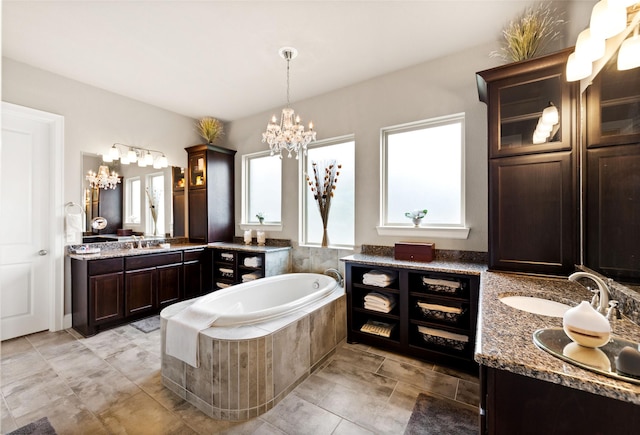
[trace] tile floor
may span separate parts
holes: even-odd
[[[417,395],[426,391],[462,402],[477,410],[479,395],[478,378],[435,365],[360,345],[343,344],[328,361],[269,412],[257,418],[243,422],[214,421],[163,387],[160,375],[160,330],[146,334],[128,325],[83,339],[73,330],[39,333],[3,342],[1,346],[1,432],[6,433],[44,416],[48,417],[58,434],[281,434],[402,434],[410,417]]]

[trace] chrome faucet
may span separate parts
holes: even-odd
[[[605,315],[609,306],[609,287],[605,281],[593,274],[586,272],[576,272],[567,277],[571,281],[576,281],[581,278],[589,278],[597,284],[598,288],[598,301],[597,308],[594,306],[597,310],[601,314]]]
[[[132,235],[133,241],[134,239],[134,244],[137,243],[137,247],[138,249],[142,249],[143,248],[142,243],[144,239],[144,236],[140,236],[140,238],[139,239],[136,235]]]
[[[333,268],[330,268],[326,270],[325,269],[324,274],[331,276],[331,274],[334,274],[339,286],[342,287],[344,286],[344,279],[342,275],[337,269]]]

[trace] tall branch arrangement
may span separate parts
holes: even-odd
[[[337,164],[335,160],[318,162],[312,162],[313,174],[313,180],[307,173],[306,180],[317,203],[323,225],[323,233],[322,246],[328,246],[328,237],[327,230],[329,211],[330,213],[331,200],[334,195],[334,193],[342,165]]]

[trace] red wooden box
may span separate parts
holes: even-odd
[[[434,260],[435,254],[435,243],[417,242],[400,242],[395,244],[394,257],[397,260],[424,262],[430,262]]]

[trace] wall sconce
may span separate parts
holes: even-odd
[[[159,169],[168,167],[168,160],[163,152],[159,151],[117,143],[114,143],[107,153],[103,154],[103,161],[108,163],[120,159],[120,164],[130,164],[138,162],[139,167],[153,166],[155,169]]]
[[[593,6],[590,22],[590,27],[581,32],[578,36],[574,52],[569,56],[566,67],[566,81],[573,81],[581,80],[592,75],[593,71],[593,63],[605,56],[606,46],[606,40],[619,35],[627,29],[628,21],[628,14],[636,14],[631,21],[632,25],[636,26],[640,14],[638,10],[639,0],[601,0]],[[629,69],[640,66],[639,54],[640,50],[640,39],[637,27],[634,31],[634,36],[624,41],[618,54],[618,70]],[[633,6],[631,10],[627,9]]]

